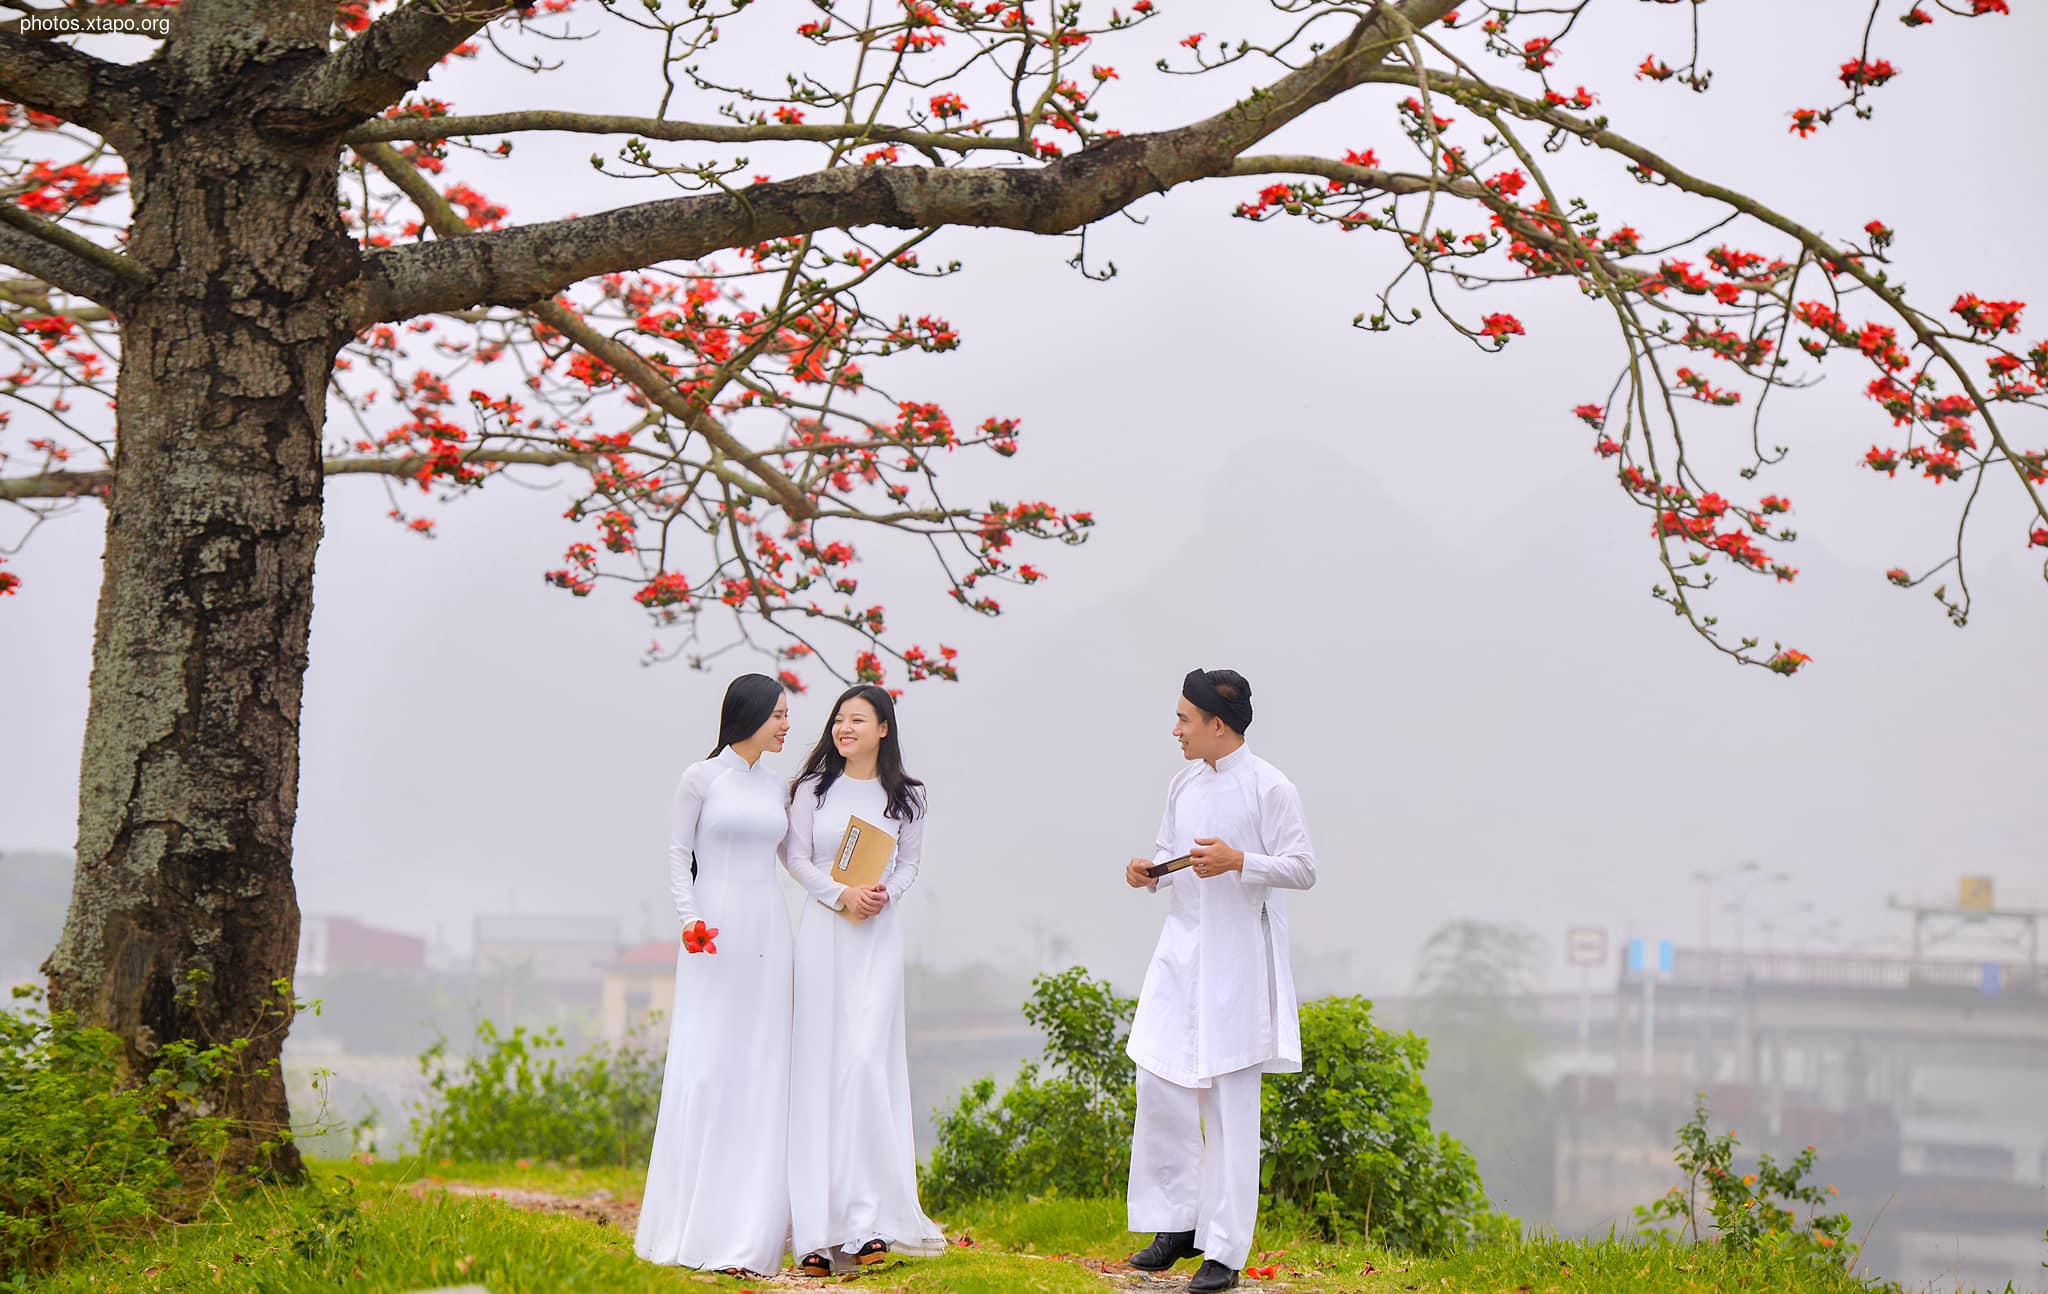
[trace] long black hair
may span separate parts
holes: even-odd
[[[749,673],[733,678],[723,698],[717,744],[708,757],[714,758],[725,749],[751,737],[769,721],[785,690],[778,680],[759,673]]]
[[[723,698],[717,743],[708,758],[715,758],[727,748],[751,737],[769,721],[785,690],[784,685],[777,680],[758,673],[747,673],[734,678],[729,685]],[[694,849],[691,856],[691,876],[693,883],[699,874]]]
[[[834,704],[822,734],[790,789],[791,802],[805,782],[811,782],[817,799],[821,802],[834,782],[844,773],[846,762],[833,741],[832,729],[845,703],[857,699],[866,701],[887,729],[877,752],[877,772],[888,802],[884,817],[906,822],[922,814],[925,805],[924,784],[906,773],[902,759],[899,728],[892,696],[880,686],[859,683],[843,692]]]

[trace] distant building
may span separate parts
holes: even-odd
[[[348,917],[316,914],[302,917],[295,978],[305,979],[350,970],[420,971],[426,966],[427,940],[423,937],[375,927]]]
[[[601,1013],[601,1037],[615,1047],[624,1045],[631,1030],[647,1022],[655,1012],[662,1016],[661,1034],[666,1034],[666,1023],[673,1009],[678,944],[674,941],[653,941],[628,949],[609,964],[604,971]]]
[[[475,919],[473,969],[479,979],[495,978],[518,979],[541,985],[596,984],[616,957],[621,943],[617,919],[603,916],[513,913],[478,915]]]

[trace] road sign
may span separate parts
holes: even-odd
[[[1629,942],[1627,953],[1627,969],[1638,973],[1653,971],[1657,974],[1668,975],[1672,973],[1675,961],[1674,944],[1669,940],[1658,940],[1654,944],[1642,939],[1634,939]]]
[[[1572,927],[1567,931],[1566,945],[1567,963],[1574,966],[1596,967],[1605,963],[1608,955],[1608,938],[1606,929],[1598,927]]]
[[[1958,907],[1965,912],[1987,913],[1994,907],[1993,894],[1993,878],[1986,876],[1963,876],[1960,881]]]

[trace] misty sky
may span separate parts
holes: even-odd
[[[1810,945],[1831,918],[1839,944],[1877,948],[1905,930],[1885,896],[1949,897],[1961,872],[1994,875],[2004,903],[2048,902],[2037,806],[2045,756],[2039,673],[2048,599],[2011,482],[1989,486],[1972,549],[1976,614],[1959,632],[1924,592],[1891,589],[1881,572],[1940,559],[1959,489],[1857,468],[1887,421],[1861,394],[1869,371],[1837,362],[1817,389],[1773,394],[1766,439],[1794,453],[1763,480],[1723,488],[1795,501],[1797,584],[1735,579],[1714,605],[1728,628],[1806,649],[1815,663],[1793,681],[1731,666],[1652,601],[1654,548],[1569,408],[1605,397],[1619,354],[1607,317],[1559,285],[1513,285],[1458,304],[1464,316],[1513,309],[1529,333],[1488,357],[1435,321],[1380,336],[1348,327],[1399,263],[1386,238],[1228,217],[1259,181],[1186,187],[1096,229],[1089,255],[1120,273],[1092,284],[1065,267],[1071,241],[951,231],[925,257],[967,261],[959,278],[891,287],[908,310],[946,313],[965,339],[959,352],[875,365],[892,392],[945,402],[957,422],[1020,416],[1022,453],[946,464],[953,496],[1045,497],[1101,518],[1091,543],[1025,556],[1051,575],[989,623],[953,606],[917,548],[869,540],[862,574],[908,639],[961,647],[964,682],[913,687],[901,710],[907,759],[932,790],[925,878],[906,906],[912,952],[942,965],[984,958],[1027,969],[1044,940],[1133,987],[1155,936],[1161,901],[1122,887],[1122,860],[1147,848],[1178,753],[1168,735],[1180,675],[1193,666],[1239,668],[1254,684],[1253,746],[1301,786],[1321,865],[1321,885],[1293,908],[1296,961],[1309,991],[1401,989],[1427,933],[1457,916],[1526,923],[1556,946],[1568,924],[1695,942],[1703,919],[1692,871],[1754,859],[1793,878],[1750,902],[1749,944]],[[612,587],[577,601],[540,581],[570,540],[559,483],[540,495],[507,481],[444,508],[432,543],[391,526],[374,484],[331,484],[305,704],[297,879],[303,906],[466,942],[477,911],[617,913],[630,936],[668,937],[664,831],[677,773],[708,750],[728,673],[639,666],[644,616]],[[1871,122],[1845,121],[1805,142],[1786,131],[1788,109],[1832,100],[1834,67],[1857,52],[1861,5],[1706,7],[1708,96],[1631,79],[1644,53],[1681,56],[1685,15],[1662,6],[1599,5],[1566,47],[1559,79],[1593,87],[1622,132],[1835,235],[1879,217],[1898,231],[1895,277],[1938,306],[1961,292],[2034,301],[2023,337],[2048,331],[2039,169],[2014,128],[2048,111],[2048,13],[1903,29],[1882,18],[1872,48],[1901,67]],[[1,608],[0,849],[70,846],[102,527],[90,511],[44,528],[11,566],[28,584]],[[446,70],[433,85],[466,112],[534,102],[591,110],[648,112],[654,60],[616,35],[560,50],[570,70],[540,80],[488,60]],[[1125,71],[1104,120],[1138,130],[1221,108],[1242,76],[1165,81],[1143,69],[1187,30],[1237,35],[1252,7],[1174,0],[1162,25],[1099,54]],[[590,139],[534,140],[508,166],[453,169],[528,220],[658,196],[649,187],[592,182]],[[1260,151],[1362,148],[1403,156],[1389,94],[1329,104]],[[1704,223],[1601,163],[1560,160],[1612,226],[1628,220],[1656,244]],[[778,80],[796,5],[729,24],[718,67],[729,79]],[[1702,409],[1691,427],[1697,452],[1734,464],[1748,422]],[[785,765],[817,734],[834,688],[813,669]],[[803,155],[756,150],[758,168],[793,174]],[[2048,440],[2039,418],[2013,418],[2022,445]],[[674,115],[709,119],[710,104],[686,94]],[[1782,247],[1748,230],[1728,240],[1771,253]],[[1995,113],[1970,87],[2000,86]]]

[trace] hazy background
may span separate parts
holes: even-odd
[[[1158,901],[1122,887],[1121,861],[1146,847],[1178,755],[1168,735],[1179,677],[1192,666],[1239,668],[1254,684],[1253,746],[1301,786],[1321,866],[1315,895],[1293,907],[1295,962],[1306,992],[1403,993],[1428,933],[1452,918],[1524,923],[1547,943],[1560,987],[1564,929],[1731,943],[1733,920],[1690,876],[1752,858],[1790,877],[1747,903],[1748,946],[1896,949],[1905,928],[1886,896],[1947,899],[1961,873],[1992,875],[2003,907],[2048,904],[2040,815],[2047,596],[2011,483],[1987,487],[1972,551],[1976,612],[1958,632],[1924,591],[1901,593],[1881,573],[1944,555],[1959,489],[1858,468],[1870,443],[1894,443],[1857,366],[1833,364],[1817,390],[1773,394],[1765,441],[1793,446],[1788,463],[1732,491],[1794,500],[1796,585],[1733,578],[1713,606],[1726,630],[1802,648],[1814,662],[1795,680],[1732,667],[1651,600],[1653,545],[1569,408],[1605,397],[1619,353],[1602,310],[1553,285],[1512,286],[1458,303],[1467,316],[1512,309],[1530,334],[1487,357],[1434,321],[1380,336],[1347,327],[1399,263],[1387,239],[1228,217],[1260,181],[1183,188],[1093,230],[1089,260],[1120,272],[1094,284],[1064,267],[1072,241],[952,231],[921,254],[969,264],[955,280],[889,287],[909,310],[945,313],[965,339],[958,353],[874,365],[893,393],[944,402],[957,421],[1021,417],[1021,455],[945,465],[952,496],[1044,497],[1100,518],[1087,546],[1028,556],[1051,575],[991,623],[953,606],[914,548],[868,541],[863,575],[909,639],[959,646],[963,683],[916,685],[900,704],[905,751],[934,806],[924,878],[904,909],[912,953],[927,969],[1013,977],[1076,960],[1134,990],[1154,938]],[[737,657],[711,675],[636,663],[648,637],[641,612],[609,589],[580,601],[541,584],[570,538],[559,487],[539,497],[508,482],[442,509],[433,543],[391,526],[374,485],[331,484],[305,703],[297,873],[302,908],[429,936],[460,957],[480,912],[612,916],[626,940],[669,938],[663,832],[676,775],[711,747],[717,701]],[[2037,242],[2044,187],[2023,127],[2047,110],[2048,12],[1903,30],[1885,16],[1871,46],[1903,73],[1873,96],[1878,118],[1793,138],[1786,112],[1831,101],[1868,9],[1851,3],[1715,5],[1701,11],[1712,94],[1631,79],[1645,52],[1682,58],[1685,11],[1599,5],[1566,47],[1557,80],[1590,85],[1623,133],[1836,236],[1879,217],[1898,231],[1895,276],[1936,305],[1962,292],[2035,301],[2048,285]],[[0,851],[70,848],[101,536],[97,512],[45,527],[11,567],[27,584],[0,612]],[[650,110],[655,56],[615,33],[566,50],[570,71],[538,80],[488,58],[443,70],[433,89],[468,112],[529,103],[624,113]],[[1162,24],[1093,53],[1122,70],[1103,120],[1131,131],[1218,109],[1258,70],[1171,81],[1145,70],[1188,30],[1235,37],[1268,19],[1263,7],[1175,2]],[[651,186],[594,182],[588,140],[530,138],[509,165],[450,167],[525,221],[658,196]],[[1394,166],[1405,151],[1384,93],[1327,105],[1261,151],[1375,147]],[[734,24],[708,64],[731,81],[775,84],[804,7],[767,5]],[[1654,245],[1703,224],[1606,164],[1570,163],[1608,227],[1633,222]],[[1700,408],[1691,429],[1701,453],[1746,445],[1747,418]],[[784,766],[815,736],[835,688],[813,668]],[[789,175],[806,155],[754,149],[757,170]],[[2038,418],[2011,418],[2021,445],[2048,441]],[[708,119],[710,103],[685,93],[674,115]],[[1727,240],[1770,253],[1783,246],[1744,230]]]

